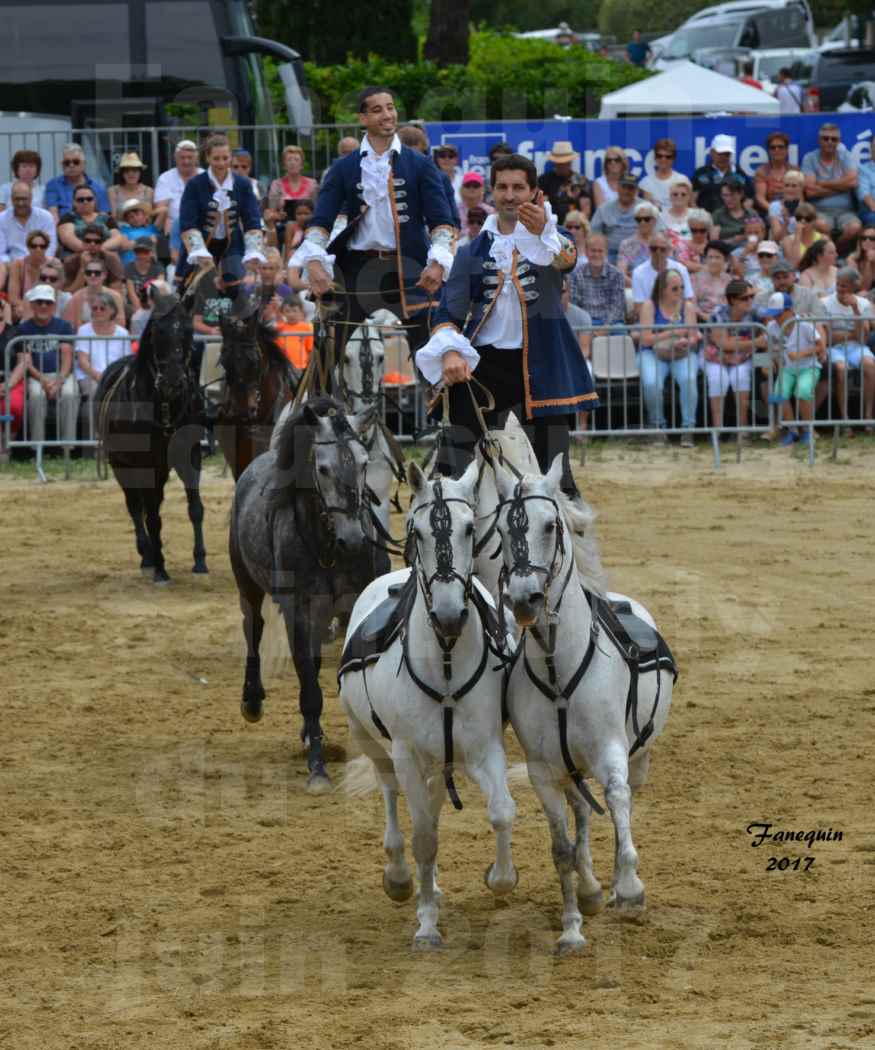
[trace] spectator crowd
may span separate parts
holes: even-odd
[[[821,125],[817,149],[805,154],[796,169],[789,162],[791,142],[783,131],[772,131],[765,142],[769,159],[750,177],[738,168],[733,137],[715,134],[707,162],[689,177],[674,169],[677,148],[667,137],[653,143],[653,172],[638,179],[620,146],[604,150],[601,175],[591,180],[574,169],[579,156],[570,142],[554,142],[539,188],[578,249],[564,300],[584,354],[589,355],[592,336],[631,324],[648,427],[664,441],[664,388],[669,379],[677,385],[680,426],[693,431],[698,407],[699,373],[703,371],[711,423],[720,427],[731,391],[738,425],[747,425],[758,381],[788,418],[809,418],[834,387],[839,412],[844,412],[849,373],[859,372],[863,418],[873,418],[875,367],[872,297],[875,293],[875,161],[857,166],[835,123]],[[187,181],[204,170],[198,144],[184,139],[175,146],[174,164],[150,185],[146,166],[135,151],[122,154],[111,187],[88,173],[83,148],[73,143],[63,149],[60,173],[44,180],[42,157],[32,150],[18,150],[11,160],[11,179],[0,187],[0,411],[8,404],[14,434],[21,428],[27,387],[28,436],[35,442],[44,438],[47,405],[55,401],[59,440],[75,440],[81,402],[90,398],[103,370],[135,344],[148,318],[148,287],[171,272],[181,250],[180,205]],[[262,267],[265,310],[295,366],[305,365],[313,341],[306,275],[289,263],[311,218],[320,188],[299,145],[282,152],[280,174],[260,186],[247,150],[233,151],[232,170],[251,180],[261,211],[267,249]],[[398,130],[404,144],[431,156],[440,173],[460,245],[477,237],[493,209],[487,180],[477,171],[462,172],[456,147],[445,144],[431,151],[423,128],[411,124]],[[216,337],[222,314],[233,306],[218,273],[203,282],[193,311],[196,332]],[[756,373],[751,358],[766,346],[765,325],[785,349],[779,379]],[[52,336],[18,348],[4,373],[3,347],[13,335]],[[338,144],[338,157],[359,149],[358,139],[346,136]],[[503,142],[493,147],[489,160],[513,150]],[[782,439],[788,443],[801,437],[788,427]]]

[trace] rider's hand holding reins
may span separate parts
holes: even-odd
[[[453,350],[449,350],[442,356],[442,375],[444,383],[448,386],[467,381],[471,378],[472,373],[469,364],[461,354]]]
[[[311,293],[314,297],[318,298],[330,292],[333,288],[333,282],[325,268],[318,259],[311,259],[307,265],[307,270]]]
[[[423,288],[431,297],[439,292],[443,281],[443,270],[439,262],[433,260],[423,269],[419,279],[416,286]]]

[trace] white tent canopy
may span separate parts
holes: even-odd
[[[624,116],[673,114],[732,113],[777,114],[781,111],[777,99],[765,92],[688,61],[674,64],[669,70],[603,96],[601,101],[600,120]]]

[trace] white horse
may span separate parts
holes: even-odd
[[[337,375],[339,394],[352,412],[366,417],[368,422],[360,437],[368,450],[369,460],[366,475],[366,483],[376,497],[375,514],[388,536],[392,485],[404,480],[404,456],[397,441],[392,436],[382,418],[383,381],[385,366],[385,336],[393,332],[399,322],[389,310],[379,310],[355,329],[345,345],[338,364]]]
[[[511,832],[516,808],[507,786],[501,707],[503,672],[497,653],[502,645],[490,596],[473,576],[474,524],[478,470],[473,462],[461,479],[428,481],[415,462],[407,470],[414,499],[407,520],[414,567],[382,576],[367,587],[353,608],[339,673],[341,700],[347,714],[351,738],[373,763],[383,791],[386,813],[384,888],[391,900],[404,901],[414,892],[396,812],[399,789],[406,794],[413,824],[413,851],[421,880],[414,947],[433,948],[443,943],[438,929],[439,895],[435,882],[439,815],[447,790],[457,808],[461,807],[452,778],[454,763],[479,785],[487,799],[489,819],[496,836],[496,861],[486,870],[486,884],[495,895],[509,894],[518,881],[511,855]],[[388,631],[380,604],[401,585],[400,620],[388,629],[391,641],[370,655],[355,642]]]
[[[602,785],[615,829],[615,867],[609,903],[621,912],[636,913],[644,906],[644,886],[637,874],[638,856],[631,836],[631,794],[646,782],[651,745],[666,724],[672,693],[675,666],[664,642],[650,654],[657,637],[642,624],[640,665],[623,657],[623,635],[602,616],[602,597],[583,588],[575,560],[574,536],[568,522],[581,517],[579,508],[559,491],[562,459],[557,456],[547,474],[516,476],[499,464],[494,467],[500,504],[498,522],[503,556],[502,590],[523,633],[508,681],[507,704],[512,723],[525,753],[530,781],[540,799],[550,826],[553,858],[561,884],[564,904],[559,952],[579,951],[586,942],[581,930],[582,914],[594,915],[602,905],[602,887],[594,875],[588,835],[589,808],[603,812],[581,777],[591,775]],[[565,804],[567,799],[576,818],[576,843],[569,840]],[[639,603],[630,603],[638,617],[654,628],[653,619]]]

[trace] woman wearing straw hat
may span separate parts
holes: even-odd
[[[546,159],[552,163],[552,170],[546,172],[538,179],[538,185],[548,199],[559,223],[563,223],[567,212],[572,209],[582,212],[587,219],[592,214],[592,187],[587,178],[572,170],[572,163],[580,158],[580,154],[574,150],[570,141],[556,141]]]
[[[122,156],[116,169],[115,184],[108,189],[112,217],[118,222],[124,222],[123,205],[131,199],[138,199],[152,207],[154,203],[154,190],[142,181],[143,172],[146,167],[136,152],[128,152]],[[164,215],[157,215],[159,221]]]

